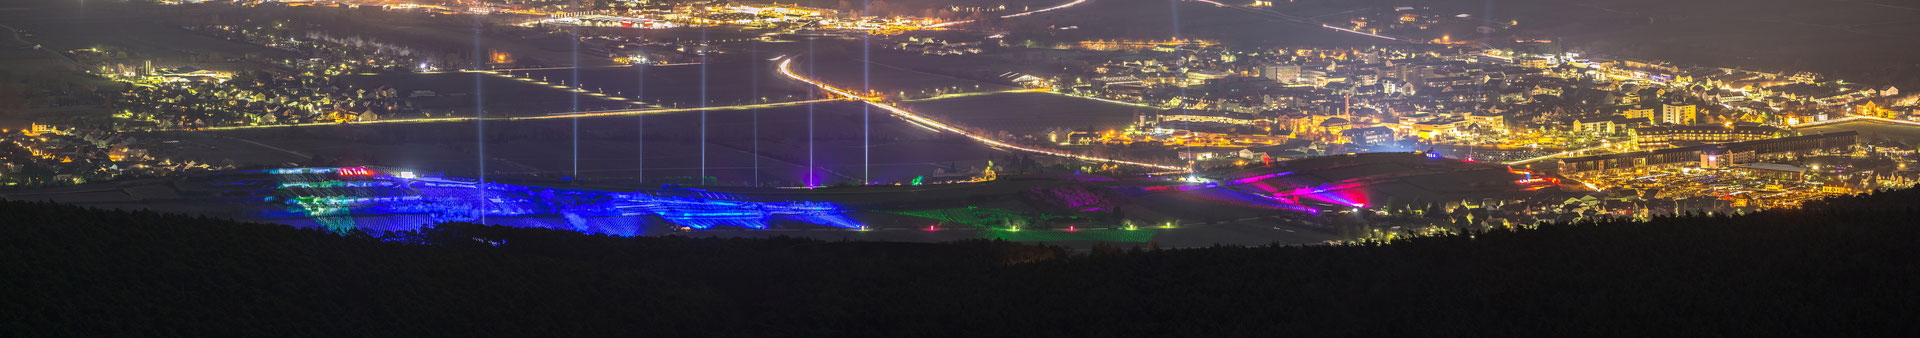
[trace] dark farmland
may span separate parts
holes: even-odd
[[[1909,144],[1920,143],[1920,127],[1909,125],[1871,121],[1851,121],[1799,129],[1802,134],[1809,134],[1852,131],[1860,132],[1864,139],[1887,139]]]
[[[578,82],[588,91],[598,91],[607,95],[617,95],[664,106],[699,107],[703,94],[709,106],[723,106],[749,104],[763,98],[768,102],[808,100],[813,90],[807,84],[788,79],[778,73],[777,63],[764,60],[738,60],[725,62],[713,62],[703,65],[593,67],[578,69]],[[546,69],[502,71],[521,78],[543,79],[556,84],[563,80],[570,84],[576,83],[574,69]],[[705,89],[702,93],[703,73]]]
[[[1158,109],[1120,104],[1047,93],[1002,93],[910,102],[903,107],[939,120],[969,127],[995,131],[1006,131],[1016,134],[1037,134],[1052,128],[1071,128],[1077,130],[1105,130],[1122,129],[1134,121],[1137,114],[1150,115]]]
[[[218,163],[228,159],[241,166],[299,164],[393,166],[468,176],[479,174],[481,162],[490,178],[563,179],[572,175],[577,160],[579,180],[610,184],[631,184],[644,177],[646,184],[695,184],[701,170],[701,113],[685,112],[656,115],[510,121],[344,125],[216,131],[192,134],[164,133],[152,136],[181,142],[161,152],[173,159]],[[814,104],[814,137],[808,142],[808,105],[767,109],[714,111],[707,114],[706,168],[709,185],[752,185],[757,176],[763,186],[798,186],[807,182],[810,146],[816,185],[860,182],[863,176],[862,105],[852,101]],[[876,110],[871,112],[872,181],[887,183],[905,181],[952,165],[965,170],[1006,154],[951,133],[937,133]],[[482,148],[476,133],[484,127],[484,163],[480,159]],[[574,135],[579,137],[578,157],[574,156]],[[757,112],[759,137],[753,134]]]
[[[911,96],[923,96],[922,91],[970,92],[1018,89],[1011,86],[990,83],[879,64],[868,65],[861,61],[862,54],[856,52],[838,51],[803,57],[795,61],[794,71],[843,89],[858,91],[869,89],[884,94],[897,95],[903,92]],[[877,55],[885,51],[874,51]]]
[[[178,25],[162,21],[166,17],[155,14],[179,14],[175,8],[160,8],[160,12],[134,12],[106,6],[82,7],[72,9],[47,9],[13,8],[0,15],[0,21],[16,29],[32,30],[36,43],[45,43],[45,49],[59,51],[99,47],[116,47],[154,61],[156,67],[174,67],[193,65],[205,68],[218,64],[222,68],[240,69],[242,64],[225,62],[226,58],[241,58],[253,55],[264,59],[293,57],[296,53],[237,41],[231,41],[195,33],[182,28]]]
[[[416,91],[430,91],[433,95],[410,98],[415,107],[435,117],[460,116],[475,116],[477,103],[481,104],[490,116],[532,116],[574,111],[574,96],[579,96],[579,110],[597,110],[641,107],[628,101],[619,101],[571,92],[567,90],[491,74],[477,73],[448,72],[444,73],[424,73],[348,76],[343,79],[351,86],[370,90],[385,87],[394,88],[401,97],[411,96]],[[475,95],[481,95],[485,98],[476,103]]]

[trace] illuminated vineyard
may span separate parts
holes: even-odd
[[[364,230],[394,230],[423,224],[375,224],[413,221],[422,223],[469,222],[562,229],[590,233],[630,236],[639,234],[639,224],[662,221],[683,229],[707,229],[719,226],[765,229],[777,220],[843,228],[857,228],[861,226],[843,215],[847,212],[833,203],[805,201],[754,201],[739,196],[695,189],[660,189],[619,192],[504,184],[385,168],[341,167],[337,168],[298,168],[229,172],[195,179],[196,185],[207,187],[217,196],[233,200],[253,200],[267,203],[255,216],[271,219],[307,219],[328,229],[341,232],[356,228]]]

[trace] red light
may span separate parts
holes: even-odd
[[[926,231],[937,231],[936,227],[932,225],[931,225],[927,227]]]
[[[1535,178],[1531,178],[1519,180],[1515,181],[1516,184],[1526,185],[1533,184],[1546,183],[1555,184],[1559,184],[1559,180],[1557,178],[1545,177],[1537,177]]]
[[[621,20],[620,23],[625,27],[632,27],[634,23],[633,21],[629,20]]]
[[[369,176],[374,175],[372,171],[364,167],[353,167],[349,168],[338,168],[337,173],[342,176]]]

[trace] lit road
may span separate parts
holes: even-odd
[[[1084,3],[1090,0],[1076,0],[1068,3],[1056,6],[1001,16],[1000,18],[1013,18],[1062,9]],[[953,25],[969,23],[974,20],[965,20],[963,21],[957,21],[940,23],[927,26],[929,28],[938,28]]]
[[[813,85],[822,89],[844,97],[863,101],[870,105],[890,112],[912,123],[937,130],[955,133],[995,147],[1059,157],[1066,157],[1098,162],[1107,162],[1183,172],[1189,170],[1183,167],[1103,158],[1073,154],[1051,150],[1018,146],[971,133],[941,122],[923,117],[900,108],[881,102],[877,99],[855,94],[797,74],[791,70],[791,64],[795,57],[788,57],[779,64],[779,71],[784,76]]]
[[[905,102],[911,102],[937,100],[976,96],[1015,93],[1051,93],[1051,91],[1043,88],[1036,88],[1032,89],[1023,89],[996,91],[975,92],[944,94],[925,98],[917,99],[901,100]]]

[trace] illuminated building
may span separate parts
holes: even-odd
[[[652,18],[636,17],[625,17],[598,15],[586,15],[581,17],[559,19],[553,22],[566,23],[575,23],[585,26],[608,27],[651,28],[670,28],[678,25],[662,20]]]
[[[1516,59],[1517,63],[1524,67],[1540,69],[1550,68],[1558,64],[1553,59],[1545,57],[1524,57]]]
[[[1277,82],[1288,83],[1296,81],[1301,77],[1301,67],[1298,65],[1272,63],[1259,66],[1260,76],[1263,78],[1269,79]]]
[[[1340,117],[1333,117],[1322,121],[1319,126],[1325,133],[1332,135],[1340,135],[1345,131],[1353,127],[1351,120]]]
[[[1497,113],[1485,111],[1479,111],[1465,117],[1467,124],[1488,130],[1497,131],[1503,131],[1507,130],[1507,125],[1504,116]]]
[[[37,136],[45,134],[65,134],[56,127],[49,125],[36,123],[32,123],[28,129],[22,130],[23,134],[27,136]]]
[[[1698,108],[1696,105],[1686,104],[1663,104],[1661,107],[1660,122],[1668,124],[1681,125],[1690,125],[1696,123]]]
[[[1215,80],[1229,78],[1233,74],[1222,71],[1199,69],[1186,72],[1186,80],[1185,84],[1191,85],[1204,84]]]
[[[1393,143],[1396,139],[1394,131],[1390,128],[1381,126],[1383,127],[1374,127],[1351,129],[1343,131],[1342,134],[1348,142],[1364,145],[1383,145]]]
[[[1441,118],[1415,123],[1411,125],[1411,132],[1417,137],[1428,140],[1458,134],[1461,129],[1467,125],[1466,120]]]
[[[1613,134],[1618,132],[1625,127],[1621,117],[1595,117],[1589,118],[1575,119],[1573,126],[1573,130],[1585,133],[1596,134]]]
[[[1658,111],[1652,108],[1630,108],[1623,111],[1622,116],[1629,119],[1635,119],[1650,122],[1657,121],[1661,116]]]
[[[232,77],[230,74],[190,66],[178,68],[158,70],[154,74],[170,81],[183,81],[204,80],[209,79],[223,81]]]
[[[495,65],[506,65],[514,63],[515,60],[511,54],[498,50],[490,50],[488,59],[490,64]]]
[[[1263,124],[1268,121],[1256,114],[1238,113],[1223,111],[1214,111],[1182,109],[1164,112],[1159,115],[1159,121],[1161,125],[1171,125],[1183,122],[1216,123],[1234,125],[1250,125]]]
[[[773,5],[759,6],[741,4],[728,6],[727,9],[743,13],[748,13],[771,17],[783,17],[814,18],[834,15],[837,11],[828,9],[824,9],[804,7],[793,5],[783,5],[777,4]]]
[[[1671,147],[1677,144],[1694,143],[1723,143],[1764,140],[1775,137],[1780,131],[1776,128],[1763,126],[1701,125],[1682,125],[1680,126],[1647,126],[1635,128],[1633,138],[1636,145],[1643,149],[1651,149]]]

